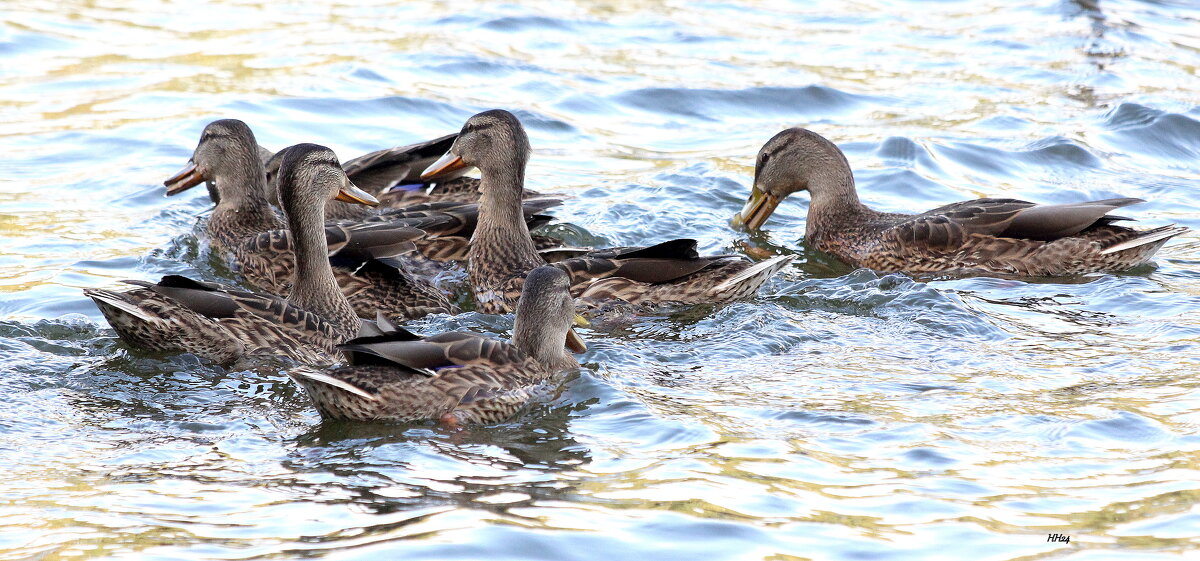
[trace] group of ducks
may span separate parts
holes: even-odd
[[[736,255],[700,256],[694,240],[676,239],[652,246],[600,249],[564,247],[557,239],[530,234],[551,219],[540,213],[562,201],[524,190],[524,174],[531,147],[519,119],[505,110],[490,110],[471,117],[458,133],[422,143],[375,152],[341,164],[330,148],[301,143],[274,154],[259,146],[248,125],[228,118],[206,125],[188,167],[165,182],[169,196],[205,182],[216,205],[204,228],[211,247],[232,262],[253,292],[168,274],[159,282],[129,281],[131,290],[85,289],[122,339],[133,347],[158,352],[188,352],[228,365],[282,356],[298,364],[288,374],[305,388],[323,417],[349,420],[438,421],[451,425],[502,420],[548,388],[552,377],[579,366],[572,354],[587,348],[572,326],[588,324],[577,312],[607,305],[710,304],[748,297],[795,258],[784,254],[755,263]],[[806,242],[852,265],[890,272],[1055,276],[1133,267],[1146,261],[1170,238],[1188,229],[1171,225],[1140,232],[1114,223],[1126,219],[1106,213],[1141,200],[1128,198],[1044,206],[1012,199],[981,199],[951,204],[919,215],[880,213],[859,203],[849,163],[836,145],[808,130],[795,128],[778,133],[759,151],[751,196],[732,224],[752,230],[762,226],[782,199],[801,189],[811,192]],[[435,278],[464,264],[477,311],[494,314],[515,313],[510,343],[466,331],[421,337],[395,325],[402,320],[459,311]],[[463,176],[474,167],[480,179]]]

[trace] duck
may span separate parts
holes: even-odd
[[[806,243],[852,266],[883,272],[962,275],[991,274],[1019,277],[1052,277],[1127,270],[1147,262],[1168,240],[1190,229],[1172,224],[1141,231],[1115,224],[1129,219],[1109,214],[1113,210],[1145,201],[1137,198],[1116,198],[1059,204],[1039,204],[1011,198],[984,198],[953,203],[918,214],[884,213],[861,204],[847,157],[833,142],[805,128],[790,128],[773,136],[757,154],[753,186],[744,208],[731,220],[732,227],[758,230],[782,200],[796,191],[808,191],[811,197],[805,232]]]
[[[307,364],[330,364],[335,358],[336,346],[358,335],[361,328],[360,320],[339,286],[328,259],[323,217],[324,199],[335,197],[364,204],[375,204],[372,196],[356,188],[344,174],[333,151],[323,146],[304,144],[291,148],[281,165],[281,188],[297,264],[292,273],[290,294],[287,298],[229,288],[176,275],[166,275],[157,283],[133,280],[125,282],[136,287],[130,290],[87,289],[83,292],[93,300],[120,338],[135,348],[156,352],[189,352],[223,365],[260,357],[281,357]]]
[[[555,267],[544,266],[533,269],[525,280],[515,316],[512,339],[509,343],[471,332],[451,332],[422,337],[380,321],[381,333],[353,339],[339,346],[350,364],[332,370],[303,366],[288,371],[289,376],[304,389],[325,420],[415,422],[432,420],[454,427],[467,423],[490,423],[505,420],[527,402],[550,391],[549,381],[556,375],[580,367],[576,358],[566,351],[585,352],[587,346],[573,329],[572,323],[587,324],[575,314],[567,273]]]
[[[528,137],[519,120],[510,112],[498,108],[480,113],[467,120],[449,151],[421,174],[428,181],[472,167],[481,171],[479,221],[470,242],[467,268],[478,311],[495,314],[512,312],[528,272],[547,263],[534,245],[521,211],[525,169],[531,151]],[[720,303],[753,295],[767,280],[794,259],[794,255],[779,256],[755,264],[738,255],[699,256],[695,239],[675,239],[652,246],[596,250],[553,263],[569,275],[573,294],[590,304],[616,299],[635,305]]]
[[[379,150],[348,160],[342,164],[347,174],[356,185],[380,200],[380,205],[373,207],[331,201],[327,203],[326,216],[331,221],[359,221],[376,214],[386,214],[393,209],[403,209],[427,203],[476,203],[479,198],[479,179],[465,176],[461,173],[444,175],[435,182],[425,182],[420,179],[421,171],[447,151],[457,137],[455,133],[418,143]],[[271,200],[277,200],[277,187],[275,179],[281,157],[260,146],[259,152],[266,176]],[[526,198],[537,199],[549,198],[536,192],[530,191],[525,194]]]
[[[254,133],[244,122],[234,119],[222,119],[210,123],[205,127],[192,158],[184,169],[165,181],[168,196],[179,194],[202,182],[207,182],[216,204],[206,225],[206,231],[213,246],[236,264],[240,274],[255,288],[283,297],[288,297],[296,263],[292,233],[272,207]],[[356,311],[364,318],[374,318],[379,310],[394,318],[412,319],[436,313],[453,313],[458,310],[430,280],[409,273],[395,257],[410,252],[428,236],[428,232],[403,221],[360,224],[330,223],[323,228],[327,237],[326,253],[342,289]],[[279,153],[281,162],[288,158],[286,150]]]

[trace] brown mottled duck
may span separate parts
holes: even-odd
[[[296,262],[291,234],[271,206],[265,178],[253,132],[241,121],[224,118],[206,126],[192,158],[185,169],[165,182],[168,196],[177,194],[207,180],[217,203],[207,223],[206,230],[214,247],[233,260],[244,277],[257,288],[284,297],[289,296],[290,281]],[[456,311],[445,295],[425,279],[411,274],[388,258],[409,252],[427,236],[426,232],[402,222],[357,225],[326,224],[327,254],[343,292],[361,317],[374,318],[379,311],[391,317],[414,318],[434,313],[449,313]]]
[[[572,329],[574,306],[566,273],[545,265],[530,272],[518,303],[511,344],[468,332],[454,332],[422,337],[389,326],[385,334],[352,340],[339,347],[347,355],[350,365],[332,370],[296,368],[289,375],[306,389],[323,418],[360,421],[405,421],[436,420],[450,425],[503,421],[531,399],[550,391],[549,381],[556,374],[578,367],[577,360],[565,351],[565,346],[578,353],[587,349]]]
[[[323,217],[324,200],[336,196],[347,200],[372,202],[371,196],[357,189],[343,173],[332,150],[311,144],[292,147],[281,165],[281,188],[298,267],[293,268],[290,293],[286,300],[275,296],[235,290],[170,274],[157,283],[125,281],[138,287],[126,292],[101,289],[85,289],[85,294],[92,298],[120,337],[134,347],[160,352],[190,352],[223,364],[260,356],[283,356],[308,364],[329,364],[336,353],[335,346],[359,334],[360,321],[338,285],[328,260]]]
[[[479,223],[472,238],[468,261],[468,282],[472,285],[478,309],[486,313],[507,313],[514,308],[527,272],[546,263],[535,247],[521,212],[525,168],[530,152],[528,137],[517,118],[505,110],[490,110],[469,118],[449,152],[422,175],[429,180],[473,166],[481,171]],[[633,304],[684,303],[717,303],[753,295],[766,280],[794,259],[785,255],[754,264],[739,256],[698,256],[695,240],[679,239],[652,246],[598,251],[554,263],[569,275],[573,294],[588,300],[618,299]]]
[[[1189,229],[1170,225],[1140,231],[1114,224],[1127,218],[1107,214],[1113,210],[1143,201],[1135,198],[1120,198],[1062,204],[1042,205],[1015,199],[988,198],[957,202],[915,215],[877,212],[860,203],[849,163],[838,146],[810,130],[794,128],[782,131],[768,141],[758,153],[753,186],[749,200],[731,224],[758,230],[787,195],[807,189],[811,196],[805,235],[806,243],[849,264],[884,272],[972,274],[990,273],[1019,276],[1056,276],[1123,270],[1145,263],[1171,238]]]

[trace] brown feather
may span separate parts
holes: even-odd
[[[752,197],[736,220],[760,225],[779,200],[798,190],[808,190],[811,195],[805,236],[808,244],[847,263],[886,272],[978,274],[991,273],[1032,276],[1053,276],[1128,269],[1148,261],[1169,238],[1188,229],[1170,225],[1143,232],[1113,224],[1126,218],[1107,214],[1113,210],[1144,201],[1134,198],[1118,198],[1062,204],[1044,205],[1013,199],[979,199],[953,203],[916,215],[881,213],[859,202],[848,160],[837,146],[812,131],[795,128],[779,132],[760,151]]]

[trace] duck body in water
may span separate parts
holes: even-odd
[[[1115,209],[1144,201],[1134,198],[1119,198],[1044,206],[1016,199],[988,198],[957,202],[915,215],[878,212],[860,203],[849,163],[840,149],[822,136],[800,127],[780,132],[763,146],[757,157],[753,189],[745,207],[732,219],[732,226],[754,230],[760,228],[783,199],[796,191],[808,191],[811,196],[805,235],[806,243],[851,265],[886,272],[903,272],[913,274],[998,274],[1016,276],[1057,276],[1125,270],[1147,262],[1171,238],[1189,230],[1174,224],[1141,231],[1116,224],[1129,219],[1108,214]]]
[[[299,145],[291,149],[281,168],[281,188],[298,263],[292,272],[292,289],[288,298],[225,288],[175,275],[166,276],[158,283],[126,281],[138,287],[125,292],[102,289],[85,289],[122,339],[136,348],[160,352],[189,352],[223,364],[256,357],[279,356],[310,364],[327,364],[337,357],[335,346],[359,334],[360,321],[339,287],[327,258],[323,215],[324,201],[335,196],[365,203],[374,201],[371,196],[352,186],[330,149],[314,145]]]
[[[529,273],[517,308],[511,344],[474,333],[454,332],[422,337],[391,326],[384,326],[384,334],[355,339],[339,347],[348,355],[350,365],[331,370],[303,367],[289,373],[307,392],[324,418],[341,420],[406,422],[432,420],[448,424],[497,422],[507,418],[530,400],[549,393],[552,377],[580,365],[565,349],[581,353],[587,348],[573,330],[574,306],[566,273],[553,267],[542,266]]]
[[[546,264],[534,245],[521,211],[526,166],[530,153],[529,139],[518,119],[508,111],[490,110],[469,118],[448,153],[428,168],[422,178],[430,180],[474,166],[481,171],[479,221],[471,240],[468,261],[468,282],[472,285],[478,309],[486,313],[504,313],[513,311],[527,272]],[[755,264],[738,255],[699,256],[695,240],[679,239],[653,246],[600,250],[554,263],[568,275],[574,295],[590,301],[620,300],[633,304],[687,303],[718,303],[753,295],[764,282],[793,260],[793,256],[781,256]]]

